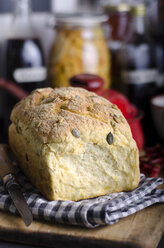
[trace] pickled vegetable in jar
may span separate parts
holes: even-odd
[[[73,76],[80,73],[87,73],[96,74],[100,76],[104,79],[104,89],[109,88],[110,86],[110,56],[109,51],[102,26],[102,23],[106,20],[106,16],[102,15],[95,15],[91,16],[81,15],[66,15],[62,16],[57,16],[56,23],[56,35],[54,43],[52,47],[49,59],[49,65],[48,72],[49,80],[51,87],[69,86],[69,79]]]

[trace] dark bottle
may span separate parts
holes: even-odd
[[[29,92],[31,92],[33,89],[45,86],[45,75],[46,73],[43,60],[43,56],[40,44],[37,38],[27,38],[29,39],[21,38],[12,38],[7,40],[5,45],[6,47],[6,58],[5,75],[6,79],[7,79],[17,84],[21,87]]]
[[[43,52],[39,41],[33,28],[31,21],[31,15],[30,0],[14,0],[14,10],[13,19],[9,30],[7,39],[4,41],[3,50],[3,62],[4,78],[14,84],[30,93],[33,89],[45,86],[46,74],[46,70],[44,62]],[[3,131],[5,138],[5,142],[7,139],[8,127],[10,123],[9,119],[11,111],[15,104],[17,103],[18,99],[13,95],[11,93],[5,92],[5,101],[3,105],[5,109],[4,120],[4,125],[5,129]]]
[[[156,87],[157,71],[156,67],[155,60],[154,46],[152,42],[145,32],[145,7],[143,4],[139,4],[136,6],[132,7],[132,22],[130,30],[129,36],[126,41],[121,50],[119,55],[122,68],[121,74],[122,80],[122,84],[124,92],[127,96],[131,102],[144,112],[144,117],[142,123],[146,139],[146,145],[153,145],[156,141],[156,136],[151,115],[150,106],[150,100],[156,93]]]
[[[160,35],[160,34],[158,35],[153,35],[153,38],[155,42],[155,48],[156,62],[158,71],[157,84],[157,93],[160,94],[164,94],[164,35]]]
[[[9,31],[8,39],[4,43],[4,63],[5,78],[12,81],[29,92],[34,89],[40,87],[44,87],[45,85],[46,73],[46,69],[44,63],[43,52],[39,41],[33,29],[31,21],[30,10],[30,0],[14,0],[15,5],[14,12],[14,18],[11,27]]]
[[[148,30],[154,41],[155,45],[155,51],[156,61],[158,73],[157,82],[157,86],[158,94],[163,94],[164,92],[164,0],[154,0],[156,1],[151,1],[148,8],[148,22],[149,20]]]

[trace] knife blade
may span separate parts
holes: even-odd
[[[33,219],[31,212],[23,195],[21,191],[21,187],[20,186],[17,182],[14,175],[14,169],[8,155],[9,146],[5,144],[0,144],[0,177],[3,181],[3,183],[11,198],[15,206],[23,220],[26,226],[28,226],[32,223]]]

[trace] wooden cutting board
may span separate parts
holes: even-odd
[[[101,248],[106,247],[110,247],[114,248],[121,247],[132,247],[155,248],[158,244],[161,238],[164,233],[164,204],[156,204],[141,211],[137,213],[127,217],[121,220],[117,223],[110,226],[106,226],[93,229],[89,229],[80,227],[61,225],[51,223],[47,222],[33,221],[30,227],[27,228],[19,217],[4,211],[0,211],[0,240],[24,243],[25,244],[30,244],[49,247],[67,247],[70,245],[71,248],[78,247],[92,247],[96,248],[97,247]]]

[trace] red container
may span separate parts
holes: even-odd
[[[131,129],[132,135],[137,144],[139,150],[141,150],[144,146],[144,135],[141,124],[141,120],[143,116],[142,112],[138,110],[137,109],[134,105],[132,105],[124,95],[114,90],[105,90],[102,92],[102,96],[104,97],[114,104],[116,104],[121,111],[128,122]]]
[[[139,150],[141,150],[144,146],[145,139],[144,138],[144,134],[142,129],[141,122],[140,122],[143,116],[143,115],[141,111],[137,111],[136,115],[133,117],[127,119],[128,122],[130,126],[132,133],[132,135],[137,144]]]

